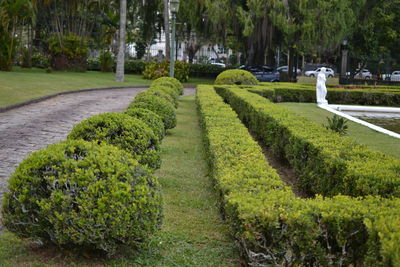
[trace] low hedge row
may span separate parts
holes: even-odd
[[[232,68],[225,68],[218,65],[208,64],[189,64],[190,76],[193,77],[202,77],[215,78],[222,72]]]
[[[137,118],[146,123],[148,127],[150,127],[161,142],[165,135],[165,128],[161,118],[155,113],[151,111],[146,109],[137,108],[133,108],[125,111],[124,113],[132,117]]]
[[[230,67],[224,68],[220,66],[211,64],[188,64],[189,77],[199,77],[216,78],[219,74],[225,70],[230,69]],[[149,64],[153,62],[142,60],[125,60],[125,73],[132,74],[143,74],[145,67]],[[101,69],[100,58],[91,58],[87,60],[87,70],[96,71],[100,71]],[[113,64],[115,71],[116,65],[116,61]]]
[[[74,126],[67,138],[71,140],[77,140],[81,139],[87,141],[93,141],[99,144],[104,143],[115,146],[123,150],[125,150],[136,158],[141,164],[146,165],[153,169],[158,169],[161,165],[160,149],[159,140],[154,133],[152,129],[148,127],[146,123],[141,120],[122,113],[105,113],[103,114],[95,115],[85,120]]]
[[[223,198],[225,216],[249,266],[396,266],[400,266],[400,220],[399,199],[389,200],[378,197],[352,198],[348,196],[336,196],[332,198],[325,198],[318,196],[314,199],[301,199],[296,197],[289,187],[284,185],[275,170],[267,164],[260,148],[250,135],[235,113],[216,93],[211,86],[198,86],[197,99],[211,171]]]
[[[137,99],[135,98],[129,105],[128,109],[137,108],[143,108],[151,111],[157,114],[162,119],[165,129],[173,129],[176,125],[176,114],[175,107],[170,103],[166,100],[160,97],[153,95],[146,95],[148,96],[141,97]]]
[[[142,74],[145,68],[148,63],[147,61],[139,60],[125,60],[125,73],[132,74]],[[94,71],[101,71],[101,65],[100,58],[89,58],[87,61],[87,70]],[[116,63],[115,60],[112,64],[114,71],[116,68]]]
[[[327,99],[330,103],[338,104],[367,105],[390,106],[400,106],[400,90],[395,88],[379,89],[370,87],[374,89],[356,89],[332,88],[328,88]],[[258,86],[254,88],[247,87],[251,92],[256,93],[269,99],[274,102],[309,102],[316,103],[316,92],[315,87],[308,85],[285,83],[276,84],[263,84],[262,86]]]
[[[152,174],[153,170],[159,168],[161,163],[159,148],[159,144],[165,133],[165,128],[171,128],[176,121],[174,106],[159,96],[168,92],[170,97],[177,96],[180,89],[177,85],[176,89],[159,87],[153,88],[158,94],[146,94],[135,101],[150,109],[131,108],[123,113],[109,113],[93,116],[75,126],[68,136],[68,140],[34,153],[22,162],[10,179],[9,190],[4,196],[2,215],[4,225],[20,237],[38,239],[45,243],[52,243],[64,248],[75,249],[100,249],[111,255],[123,244],[137,247],[161,226],[162,218],[162,202],[158,181]],[[166,126],[160,116],[164,116],[162,109],[171,109]],[[151,111],[154,106],[157,114]]]
[[[377,195],[385,197],[400,197],[400,160],[369,149],[356,143],[351,139],[340,135],[320,125],[311,122],[305,118],[297,115],[286,108],[272,103],[266,99],[242,89],[225,86],[215,86],[217,91],[234,109],[242,120],[257,137],[261,139],[279,157],[288,161],[293,168],[299,180],[299,185],[302,190],[310,195],[319,194],[326,196],[333,196],[339,194],[354,196]]]
[[[183,95],[184,91],[183,85],[175,78],[171,77],[163,77],[158,79],[157,79],[152,82],[151,87],[163,86],[172,88],[172,89],[176,90],[177,94],[179,95]]]
[[[145,96],[152,95],[162,98],[172,104],[176,109],[178,106],[178,96],[175,92],[174,89],[167,87],[162,86],[155,88],[156,87],[149,88],[149,89],[138,94],[138,95],[134,98],[139,99]]]

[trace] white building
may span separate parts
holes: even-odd
[[[224,48],[224,46],[219,44],[208,44],[210,45],[205,45],[200,48],[197,52],[194,58],[194,63],[208,63],[220,61],[221,62],[226,63],[228,58],[234,53],[231,49]],[[153,57],[157,57],[161,50],[163,55],[166,55],[165,48],[165,34],[161,33],[157,39],[155,44],[151,45],[148,49],[146,53],[148,58],[149,56]],[[188,61],[187,53],[185,51],[185,42],[178,42],[177,47],[177,52],[176,59],[184,61]],[[137,55],[135,50],[134,45],[130,45],[129,50],[132,56]]]

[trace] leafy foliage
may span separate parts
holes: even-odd
[[[160,63],[151,63],[147,65],[146,65],[145,69],[143,73],[145,79],[157,79],[161,77],[168,77],[169,75],[169,70],[170,66],[169,61],[164,61]],[[181,82],[185,82],[189,80],[189,76],[190,72],[188,65],[188,64],[182,61],[175,61],[175,71],[174,69],[175,78]]]
[[[210,77],[215,78],[222,72],[226,70],[226,69],[221,67],[221,66],[210,64],[189,64],[190,72],[190,76],[197,77]]]
[[[96,115],[89,118],[74,126],[73,130],[68,134],[68,139],[73,140],[82,139],[87,141],[91,141],[113,145],[126,151],[138,159],[139,163],[146,165],[154,169],[160,168],[161,162],[159,151],[159,140],[154,133],[143,121],[121,113],[103,113],[105,114]]]
[[[14,62],[15,54],[15,50],[19,40],[19,38],[16,32],[19,26],[23,25],[25,21],[33,20],[34,10],[33,6],[32,1],[28,0],[0,0],[0,71],[11,71]]]
[[[294,266],[301,265],[320,266],[337,265],[394,266],[399,264],[398,251],[398,243],[400,239],[399,223],[400,213],[397,207],[400,203],[398,198],[384,199],[378,197],[352,198],[348,196],[323,197],[319,196],[313,199],[301,199],[296,197],[290,187],[286,186],[272,167],[265,163],[265,157],[260,148],[237,117],[236,113],[215,92],[211,86],[200,86],[197,91],[197,98],[210,166],[217,187],[220,191],[226,219],[231,227],[232,234],[237,240],[246,259],[246,264],[253,266],[283,265]],[[232,106],[238,106],[240,102],[230,98]],[[235,94],[245,95],[246,91],[236,89]],[[249,96],[247,105],[251,105],[249,99],[255,96]],[[248,110],[241,112],[240,116],[247,121],[242,114]]]
[[[255,85],[259,82],[258,81],[254,75],[247,71],[243,70],[236,69],[234,70],[227,70],[218,75],[215,81],[215,84],[218,85]]]
[[[113,70],[114,64],[114,60],[112,54],[108,51],[101,53],[99,60],[100,60],[100,70],[103,72],[112,72]]]
[[[326,128],[334,131],[340,134],[341,135],[346,135],[348,129],[348,125],[347,124],[348,120],[347,120],[342,117],[335,114],[333,117],[327,117],[327,120],[328,124],[324,126],[326,127]]]
[[[131,108],[127,110],[124,113],[132,117],[139,119],[147,124],[147,126],[153,130],[154,134],[158,137],[160,141],[164,138],[165,134],[165,128],[161,118],[155,113],[149,110],[141,108]]]
[[[72,33],[69,34],[64,36],[53,36],[50,38],[48,40],[49,49],[51,54],[51,67],[57,70],[71,70],[86,71],[86,60],[88,52],[88,45],[87,40]]]
[[[157,79],[152,82],[151,87],[156,87],[161,86],[168,87],[172,88],[176,90],[177,94],[182,95],[184,91],[183,85],[181,83],[178,79],[171,77],[162,77]]]
[[[374,195],[386,197],[400,197],[400,179],[399,174],[400,160],[385,155],[379,152],[372,151],[365,147],[356,143],[350,138],[341,136],[292,112],[286,108],[272,103],[268,100],[245,90],[227,86],[217,86],[216,89],[235,110],[253,133],[280,158],[285,159],[293,168],[298,178],[300,188],[311,196],[318,194],[325,196],[333,196],[340,193],[352,196],[359,196]]]
[[[164,89],[162,88],[151,88],[138,94],[135,98],[137,100],[143,97],[151,95],[157,96],[166,100],[170,103],[176,108],[178,104],[178,99],[173,97],[165,91],[161,89]],[[169,89],[173,90],[174,89],[168,88]]]
[[[139,98],[141,99],[134,99],[130,104],[128,109],[135,108],[142,108],[150,110],[159,115],[163,122],[166,129],[173,129],[176,125],[176,112],[174,106],[166,100],[154,95],[149,95]]]
[[[4,225],[11,231],[22,237],[39,239],[45,242],[50,242],[62,247],[78,249],[82,248],[99,249],[111,254],[115,252],[119,245],[125,244],[135,246],[144,241],[160,226],[161,220],[162,205],[158,182],[148,169],[142,166],[127,153],[112,146],[89,143],[81,140],[59,143],[32,154],[21,163],[10,179],[9,192],[5,196],[2,213]]]

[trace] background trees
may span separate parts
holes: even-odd
[[[0,71],[10,71],[12,67],[14,59],[16,47],[21,37],[19,29],[29,23],[33,23],[34,11],[34,3],[29,0],[0,0]]]
[[[400,0],[362,0],[358,1],[344,0],[212,0],[181,0],[181,7],[177,17],[178,40],[184,43],[185,49],[184,59],[192,63],[196,53],[202,45],[222,44],[240,54],[244,55],[245,63],[254,64],[278,65],[276,51],[284,51],[289,65],[294,65],[299,54],[309,60],[334,64],[340,53],[340,44],[345,39],[349,40],[350,54],[354,57],[353,64],[364,65],[372,61],[387,65],[400,60],[400,35],[398,26],[400,21]],[[83,69],[89,50],[94,57],[100,52],[110,52],[115,56],[118,51],[120,16],[120,0],[115,0],[0,0],[0,64],[2,70],[9,70],[15,60],[14,54],[26,55],[28,67],[32,49],[51,56],[51,66],[56,69]],[[144,1],[140,0],[127,0],[127,43],[135,46],[137,58],[142,58],[151,44],[155,42],[157,36],[163,29],[168,32],[168,19],[167,0]]]

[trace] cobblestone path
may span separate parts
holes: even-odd
[[[45,147],[50,144],[64,140],[74,125],[86,118],[96,114],[108,112],[116,112],[124,110],[135,96],[139,92],[144,89],[113,89],[109,90],[101,90],[62,95],[37,103],[10,110],[0,114],[0,205],[4,194],[7,189],[8,179],[19,163],[31,153]]]

